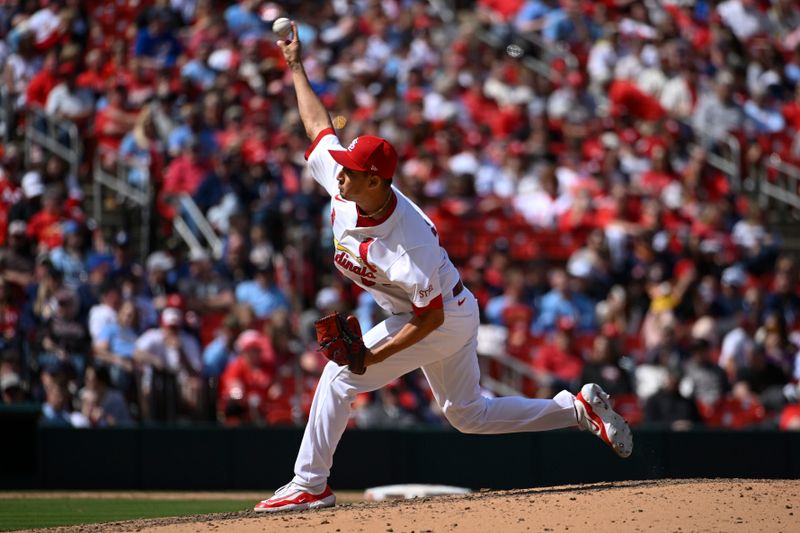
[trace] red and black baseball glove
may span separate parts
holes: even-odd
[[[329,359],[342,366],[347,366],[353,374],[364,374],[366,370],[365,359],[367,350],[363,342],[360,326],[356,318],[351,315],[345,318],[343,314],[337,312],[326,316],[315,322],[317,338],[321,352]]]

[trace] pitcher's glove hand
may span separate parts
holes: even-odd
[[[321,352],[330,360],[342,366],[347,366],[353,374],[364,374],[366,370],[365,359],[367,350],[363,343],[362,335],[359,323],[355,317],[351,315],[346,318],[343,314],[338,312],[325,316],[315,322],[316,333]]]

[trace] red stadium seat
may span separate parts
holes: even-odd
[[[632,426],[641,423],[644,417],[644,410],[640,398],[635,394],[619,394],[612,397],[615,410]]]
[[[532,232],[528,231],[518,231],[513,234],[510,245],[510,253],[512,260],[519,261],[530,261],[535,259],[540,254],[541,250]]]
[[[698,408],[704,421],[708,426],[715,427],[722,427],[734,429],[739,429],[762,422],[766,415],[763,405],[755,398],[753,398],[745,402],[737,398],[731,396],[727,396],[714,405],[710,406],[698,403]]]
[[[205,346],[213,340],[223,321],[225,316],[225,313],[204,313],[200,315],[200,340],[203,346]]]

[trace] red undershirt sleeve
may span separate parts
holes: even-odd
[[[443,299],[441,294],[431,300],[426,306],[422,307],[418,307],[412,304],[412,310],[415,316],[419,316],[425,313],[426,311],[434,309],[443,309]]]

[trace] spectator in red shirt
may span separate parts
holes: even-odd
[[[116,84],[108,88],[107,95],[107,105],[95,114],[95,132],[101,155],[105,153],[116,153],[119,149],[123,136],[134,127],[136,120],[135,116],[127,112],[125,107],[126,91],[124,85]]]
[[[588,230],[595,226],[596,222],[596,216],[592,198],[589,190],[582,188],[577,191],[574,203],[559,217],[558,224],[559,231],[568,232],[579,230]]]
[[[276,153],[270,153],[266,131],[264,128],[255,128],[247,127],[241,140],[241,154],[246,163],[250,165],[264,165],[271,158],[276,160]]]
[[[78,87],[89,89],[97,96],[101,95],[108,85],[109,81],[104,71],[104,64],[103,51],[96,49],[89,52],[86,57],[86,68],[78,75],[77,82]]]
[[[787,125],[796,131],[800,131],[800,83],[798,83],[795,88],[794,99],[783,106],[783,115],[786,120]]]
[[[558,322],[558,327],[550,342],[546,343],[535,353],[532,363],[534,369],[544,375],[546,380],[551,382],[550,389],[555,390],[562,388],[574,389],[577,385],[583,369],[584,361],[576,345],[574,336],[575,326],[574,320],[563,316]]]
[[[66,32],[68,28],[68,11],[63,0],[52,0],[46,3],[42,2],[38,2],[45,5],[33,14],[28,20],[28,26],[35,36],[35,45],[38,50],[46,50],[54,46],[59,42]]]
[[[121,39],[115,39],[109,48],[110,52],[110,56],[103,66],[102,74],[104,79],[109,80],[114,79],[114,81],[124,83],[130,76],[127,65],[127,49],[125,41]]]
[[[524,3],[524,0],[481,0],[478,2],[479,12],[483,20],[493,23],[502,23],[510,21],[514,18]]]
[[[626,80],[616,80],[611,83],[608,92],[608,96],[612,106],[611,112],[613,117],[624,117],[629,116],[638,119],[652,121],[659,120],[667,115],[658,100],[639,89],[634,82]]]
[[[15,345],[14,340],[17,334],[20,311],[18,304],[14,302],[13,293],[7,285],[6,281],[0,277],[0,347],[5,348],[13,347]]]
[[[0,165],[0,245],[6,244],[6,235],[9,224],[11,220],[12,208],[21,201],[23,197],[23,193],[20,187],[23,171],[23,160],[21,148],[17,145],[11,144],[7,144]]]
[[[667,149],[657,145],[653,150],[651,156],[651,168],[643,173],[639,176],[638,184],[642,191],[653,196],[659,195],[666,186],[678,179],[677,175],[672,170]]]
[[[152,72],[146,68],[141,58],[131,58],[129,62],[130,66],[129,70],[122,70],[120,78],[128,90],[128,103],[132,108],[137,109],[141,108],[155,93],[155,88]]]
[[[781,414],[779,425],[779,428],[783,431],[800,431],[800,404],[791,404],[786,406]]]
[[[48,96],[51,90],[62,81],[58,74],[58,53],[54,50],[47,53],[42,69],[32,78],[26,92],[26,96],[28,105],[43,107],[46,105]]]
[[[42,210],[35,214],[31,219],[27,228],[27,236],[32,239],[37,243],[40,250],[49,251],[61,245],[63,240],[61,228],[61,223],[64,218],[62,210],[62,197],[61,192],[55,189],[45,191],[42,200]],[[23,189],[26,187],[23,182]]]
[[[245,136],[244,109],[240,106],[234,106],[229,108],[225,111],[223,116],[224,128],[215,134],[216,141],[223,151],[228,151],[233,148],[240,145],[244,140]]]
[[[210,169],[200,148],[201,148],[195,137],[191,137],[186,142],[180,155],[170,163],[165,172],[163,187],[164,195],[194,194]]]
[[[266,337],[254,330],[249,330],[242,333],[237,341],[239,356],[231,361],[221,376],[220,383],[221,399],[226,418],[231,423],[254,422],[263,421],[266,416],[266,409],[269,399],[269,389],[273,385],[275,374],[274,355],[271,343]]]

